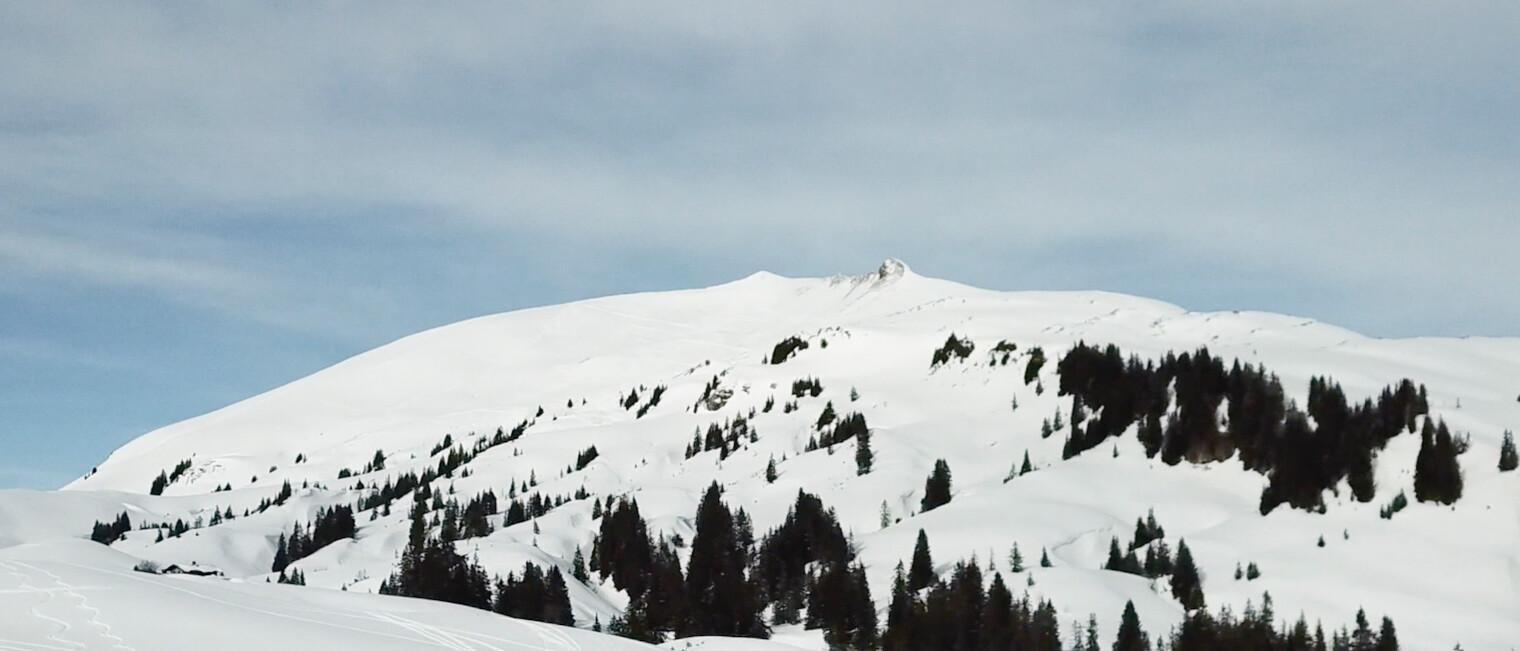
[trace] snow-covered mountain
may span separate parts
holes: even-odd
[[[752,515],[757,536],[781,523],[801,488],[820,496],[851,533],[879,610],[887,607],[895,565],[910,558],[920,528],[927,533],[940,573],[973,556],[1005,573],[1012,587],[1056,604],[1066,629],[1096,613],[1104,639],[1111,639],[1128,600],[1152,634],[1174,627],[1185,613],[1162,582],[1102,569],[1113,537],[1128,541],[1136,519],[1153,511],[1170,540],[1186,540],[1203,574],[1209,605],[1240,608],[1270,592],[1278,617],[1342,626],[1358,611],[1393,617],[1405,648],[1509,649],[1520,639],[1520,472],[1497,471],[1501,436],[1520,425],[1520,338],[1375,339],[1311,320],[1264,313],[1195,313],[1161,302],[1101,292],[997,292],[919,276],[895,260],[871,274],[794,280],[764,273],[706,289],[618,296],[483,317],[415,334],[259,396],[144,435],[59,492],[0,491],[0,610],[29,616],[0,618],[1,648],[196,648],[298,623],[289,643],[303,648],[356,629],[378,648],[424,643],[447,648],[635,648],[636,643],[511,620],[464,608],[368,595],[391,573],[409,536],[406,508],[358,510],[358,532],[294,563],[309,587],[265,586],[280,536],[329,507],[354,504],[399,473],[435,469],[452,446],[483,450],[432,487],[462,501],[489,490],[502,498],[523,491],[569,500],[535,519],[464,539],[457,546],[493,572],[507,574],[530,562],[569,570],[577,550],[588,554],[597,529],[593,501],[632,495],[655,533],[691,541],[697,504],[709,483],[722,484],[728,504]],[[1061,458],[1073,401],[1058,394],[1057,361],[1080,340],[1151,360],[1204,347],[1217,357],[1265,366],[1302,405],[1312,377],[1329,376],[1356,404],[1406,377],[1427,387],[1430,413],[1470,439],[1460,459],[1467,490],[1453,507],[1412,500],[1419,435],[1396,436],[1376,457],[1376,498],[1360,503],[1342,483],[1320,514],[1281,506],[1264,517],[1257,507],[1268,478],[1233,461],[1170,466],[1145,454],[1134,430],[1071,459]],[[829,404],[840,415],[856,411],[870,420],[872,471],[858,475],[853,443],[811,450],[820,414]],[[577,626],[613,620],[628,597],[594,578],[569,585]],[[158,529],[134,529],[108,548],[76,540],[125,511],[135,527],[184,521],[192,530],[160,541]],[[742,416],[754,432],[736,451],[687,453],[695,434]],[[938,458],[953,470],[953,501],[920,514],[925,481]],[[127,572],[139,560],[216,569],[224,578],[161,577]],[[784,625],[772,643],[705,641],[710,646],[821,645],[819,634]],[[975,345],[970,355],[931,366],[931,358],[952,334]],[[1007,559],[1015,543],[1030,562],[1045,552],[1053,565],[1011,574]],[[181,624],[199,638],[178,646],[153,641]],[[1412,503],[1390,519],[1379,514],[1402,491]],[[793,337],[808,344],[774,361],[778,343]],[[794,381],[816,379],[822,391],[795,396]],[[1235,570],[1254,562],[1261,577],[1236,580]],[[1050,361],[1026,379],[1036,348]],[[1027,454],[1037,471],[1010,478]],[[263,511],[288,482],[294,494]],[[168,480],[159,495],[148,494],[161,474]]]

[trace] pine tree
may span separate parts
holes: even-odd
[[[577,546],[573,559],[572,566],[572,577],[584,583],[589,581],[589,575],[582,550]]]
[[[1122,571],[1124,560],[1120,548],[1117,537],[1112,537],[1108,558],[1103,569],[1113,571]]]
[[[921,500],[921,512],[928,512],[951,501],[951,473],[947,463],[943,458],[935,461],[934,469],[926,480],[923,498]]]
[[[631,599],[623,617],[617,617],[612,620],[607,628],[609,633],[623,637],[652,644],[661,644],[664,640],[662,634],[651,626],[647,614],[647,605],[642,598]]]
[[[1520,465],[1520,455],[1517,455],[1517,451],[1512,432],[1505,430],[1500,452],[1498,467],[1501,472],[1507,472],[1516,470]]]
[[[1373,651],[1377,642],[1375,634],[1372,632],[1364,610],[1359,608],[1355,618],[1356,628],[1351,635],[1350,648],[1356,651]]]
[[[1007,587],[999,573],[994,573],[994,577],[987,591],[982,619],[983,631],[982,640],[984,649],[1004,649],[1017,648],[1014,642],[1019,623],[1014,616],[1014,602],[1012,593]]]
[[[1205,607],[1204,595],[1201,586],[1201,577],[1195,565],[1190,551],[1185,542],[1180,541],[1174,565],[1171,583],[1172,594],[1188,610],[1198,610]]]
[[[1398,651],[1399,647],[1394,625],[1390,617],[1384,616],[1382,620],[1381,626],[1376,647],[1376,651]]]
[[[1049,568],[1053,566],[1049,558],[1046,550],[1043,547],[1042,550],[1040,564],[1041,568]]]
[[[1121,619],[1116,640],[1113,646],[1113,651],[1149,651],[1149,642],[1141,627],[1140,622],[1132,601],[1128,601],[1125,606]]]
[[[543,606],[543,617],[538,621],[565,626],[574,626],[573,612],[571,608],[567,585],[558,566],[551,566],[547,579],[545,600]]]
[[[765,471],[765,479],[767,483],[774,483],[778,477],[776,465],[774,458],[772,456],[768,461]]]
[[[1428,416],[1421,433],[1422,439],[1421,447],[1417,457],[1414,480],[1416,497],[1420,502],[1432,501],[1442,504],[1451,504],[1460,499],[1463,489],[1463,480],[1457,456],[1457,449],[1445,422],[1433,427]]]
[[[1027,449],[1024,454],[1023,461],[1019,473],[1021,475],[1031,473],[1034,469],[1032,466]]]
[[[1024,560],[1017,544],[1018,543],[1014,543],[1011,550],[1009,558],[1010,568],[1010,572],[1015,573],[1020,573],[1024,571]]]
[[[869,429],[864,429],[857,433],[855,437],[857,442],[855,458],[857,469],[857,475],[863,475],[868,474],[871,470],[874,459],[874,455],[870,445],[870,434]]]
[[[287,541],[284,533],[282,532],[277,540],[276,549],[271,568],[271,571],[282,572],[288,566],[290,561],[287,549]]]
[[[909,582],[905,574],[903,566],[900,561],[896,567],[893,585],[893,594],[887,613],[886,629],[882,637],[882,651],[911,651],[917,648],[916,639],[920,605],[913,591],[909,589]]]
[[[933,565],[928,539],[924,530],[920,529],[913,553],[908,576],[907,585],[909,591],[916,592],[933,583],[936,577]]]
[[[748,564],[748,551],[741,543],[740,532],[734,517],[722,500],[722,490],[714,481],[706,491],[698,509],[691,556],[688,562],[686,587],[688,603],[701,604],[701,608],[690,609],[677,631],[680,636],[715,635],[767,638],[769,633],[760,617],[762,607],[745,575],[745,569]]]

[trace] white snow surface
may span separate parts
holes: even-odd
[[[1501,434],[1520,425],[1520,338],[1376,339],[1308,319],[1261,313],[1194,313],[1166,303],[1103,292],[996,292],[920,276],[894,260],[873,274],[795,280],[764,273],[706,289],[617,296],[477,318],[410,336],[243,402],[145,434],[58,492],[0,490],[0,649],[265,648],[630,649],[644,646],[599,634],[518,621],[463,607],[373,595],[407,541],[405,507],[384,518],[358,512],[359,534],[297,562],[309,586],[266,585],[277,537],[325,506],[352,503],[385,478],[438,464],[429,452],[446,434],[466,446],[525,420],[532,423],[520,440],[490,449],[434,487],[461,499],[495,489],[505,512],[507,488],[534,478],[542,495],[633,496],[656,532],[691,540],[696,503],[710,482],[723,484],[727,503],[750,512],[758,535],[779,524],[800,488],[819,495],[853,535],[879,608],[886,609],[895,564],[909,558],[919,528],[926,531],[940,572],[973,555],[998,569],[1015,592],[1054,600],[1066,630],[1094,612],[1109,641],[1129,599],[1153,638],[1180,622],[1182,611],[1164,583],[1102,569],[1111,536],[1128,542],[1136,519],[1153,509],[1173,549],[1185,538],[1202,571],[1208,604],[1241,610],[1270,591],[1278,617],[1349,624],[1357,610],[1393,617],[1404,648],[1512,649],[1520,639],[1520,474],[1496,471]],[[1171,467],[1145,457],[1132,431],[1077,458],[1061,461],[1062,432],[1042,439],[1040,423],[1070,409],[1070,398],[1057,397],[1055,363],[1077,341],[1117,345],[1146,359],[1205,346],[1217,356],[1266,365],[1301,404],[1311,376],[1330,376],[1355,403],[1406,377],[1428,386],[1432,412],[1472,440],[1462,459],[1467,491],[1454,508],[1415,503],[1387,521],[1377,512],[1402,490],[1411,497],[1417,436],[1397,436],[1377,458],[1377,498],[1362,505],[1343,486],[1322,515],[1281,507],[1264,517],[1256,509],[1266,478],[1229,462]],[[577,548],[588,554],[595,529],[590,500],[575,500],[539,518],[458,544],[496,574],[533,562],[568,569]],[[127,511],[135,524],[206,520],[214,509],[242,512],[275,495],[285,480],[299,488],[285,505],[155,543],[156,530],[135,530],[109,548],[86,541],[92,523]],[[817,415],[829,401],[840,414],[858,411],[868,418],[877,461],[871,474],[856,476],[853,443],[805,453]],[[776,407],[752,418],[758,439],[721,461],[716,450],[685,459],[694,430],[761,408],[772,397]],[[783,627],[771,642],[706,638],[668,642],[670,649],[822,649],[819,632]],[[627,601],[610,584],[570,582],[578,627],[609,621]],[[917,513],[925,478],[939,457],[953,469],[954,500],[931,513]],[[130,571],[139,559],[220,569],[224,578],[156,576]],[[930,370],[930,356],[952,332],[976,343],[972,357]],[[781,365],[762,363],[777,342],[793,335],[812,344]],[[1043,392],[1023,380],[1027,351],[1044,348]],[[160,496],[147,495],[152,480],[184,459],[192,466]],[[714,377],[732,396],[716,411],[697,403]],[[822,381],[822,396],[793,398],[790,384],[806,376]],[[339,480],[339,470],[361,471],[380,449],[386,469]],[[993,346],[1003,339],[1018,346],[1008,365],[994,364]],[[1027,451],[1039,471],[1003,481]],[[1016,542],[1030,570],[1010,575],[1007,557]],[[572,470],[578,452],[594,444],[601,455],[583,470]],[[669,388],[643,419],[635,413],[658,384]],[[1235,581],[1234,568],[1254,561],[1261,578]],[[637,386],[641,403],[626,410],[619,401]],[[763,479],[768,459],[778,462],[778,481]],[[1037,567],[1042,548],[1055,567]]]

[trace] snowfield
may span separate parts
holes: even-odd
[[[509,486],[548,496],[634,496],[654,531],[690,542],[701,492],[714,480],[724,486],[727,503],[752,515],[757,537],[781,522],[800,489],[819,495],[853,536],[879,609],[885,610],[896,563],[908,561],[919,529],[926,530],[939,572],[973,556],[1001,572],[1013,591],[1054,601],[1066,630],[1096,613],[1106,647],[1129,600],[1154,640],[1184,615],[1165,583],[1102,569],[1112,536],[1128,542],[1137,519],[1153,509],[1173,549],[1184,538],[1197,561],[1210,608],[1230,604],[1237,613],[1269,591],[1278,617],[1347,625],[1358,609],[1392,617],[1406,649],[1513,649],[1520,640],[1520,473],[1497,472],[1501,434],[1520,427],[1520,338],[1375,339],[1311,320],[1264,313],[1195,313],[1161,302],[1101,292],[995,292],[924,277],[891,260],[875,273],[826,279],[788,279],[764,273],[708,289],[619,296],[477,318],[410,336],[244,402],[145,434],[58,492],[0,491],[0,649],[422,648],[469,649],[632,649],[646,646],[592,632],[520,621],[452,605],[369,594],[392,572],[407,537],[407,510],[357,512],[358,534],[296,562],[309,586],[266,585],[278,537],[322,508],[353,503],[388,478],[438,465],[430,451],[447,435],[465,446],[527,422],[523,437],[489,449],[433,487],[461,501],[493,489],[505,510]],[[1058,396],[1055,363],[1077,341],[1118,347],[1148,360],[1205,346],[1216,356],[1265,365],[1301,405],[1311,376],[1334,378],[1355,404],[1405,377],[1427,386],[1432,412],[1471,441],[1461,460],[1467,490],[1454,508],[1414,502],[1389,520],[1378,514],[1401,490],[1411,497],[1418,435],[1398,435],[1376,459],[1377,497],[1364,505],[1343,484],[1322,515],[1282,507],[1262,517],[1257,504],[1267,479],[1234,461],[1173,467],[1145,456],[1133,432],[1063,462],[1063,432],[1042,438],[1042,422],[1070,416],[1071,399]],[[555,563],[567,576],[576,550],[588,555],[597,527],[590,499],[578,499],[526,522],[458,543],[495,574]],[[827,405],[868,418],[876,459],[871,473],[857,477],[853,443],[807,452],[818,415]],[[87,540],[92,524],[127,512],[134,526],[182,521],[192,526],[230,508],[237,518],[158,542],[156,529],[134,530],[108,548]],[[617,617],[628,598],[594,576],[589,585],[571,580],[571,599],[580,630]],[[722,460],[715,450],[685,458],[694,433],[752,411],[756,438]],[[821,649],[819,632],[782,627],[771,642],[701,638],[668,642],[670,649]],[[953,473],[954,500],[930,513],[917,511],[934,460],[946,459]],[[140,560],[219,570],[224,577],[157,576],[131,571]],[[953,333],[975,343],[971,356],[930,369],[931,355]],[[764,363],[778,342],[795,335],[810,343],[782,364]],[[185,460],[189,467],[159,495],[148,495],[151,482]],[[295,488],[287,503],[246,517],[287,482]],[[1033,384],[1023,378],[1034,346],[1049,359]],[[817,377],[822,395],[794,397],[792,382]],[[1255,562],[1262,572],[1256,580],[1234,579],[1235,567]],[[1027,569],[1011,575],[1007,557],[1017,543]],[[1027,452],[1037,471],[1005,481]],[[576,455],[594,444],[600,456],[577,471]],[[637,415],[657,386],[666,386],[659,404]],[[1006,365],[994,347],[1003,340],[1017,346]],[[363,473],[379,450],[386,468]],[[770,459],[778,465],[774,484],[764,478]],[[1038,567],[1042,549],[1054,567]]]

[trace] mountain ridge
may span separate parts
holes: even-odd
[[[890,592],[890,568],[910,554],[916,529],[928,529],[940,559],[999,558],[1018,542],[1031,562],[1044,547],[1057,566],[1030,571],[1028,588],[1061,604],[1064,617],[1081,622],[1094,611],[1107,631],[1126,600],[1134,601],[1147,628],[1165,631],[1182,613],[1151,581],[1099,570],[1110,536],[1127,536],[1130,521],[1152,509],[1198,556],[1210,598],[1239,605],[1269,589],[1280,607],[1346,622],[1358,604],[1395,615],[1406,641],[1445,645],[1520,638],[1520,628],[1499,613],[1520,603],[1520,589],[1479,575],[1517,564],[1518,529],[1483,517],[1483,511],[1520,512],[1511,476],[1493,471],[1500,434],[1520,418],[1507,378],[1520,377],[1520,339],[1372,338],[1309,319],[1255,312],[1191,312],[1161,301],[1102,292],[999,292],[926,277],[890,260],[873,273],[794,280],[762,272],[710,288],[623,295],[485,316],[413,334],[246,401],[143,435],[48,502],[99,519],[124,507],[138,523],[190,522],[216,509],[252,510],[293,483],[291,502],[159,543],[133,531],[112,547],[162,563],[198,560],[252,581],[265,578],[275,534],[312,519],[319,509],[352,503],[397,473],[433,467],[442,438],[467,447],[522,425],[522,439],[488,448],[437,486],[464,495],[519,488],[546,495],[637,496],[654,532],[691,539],[697,496],[710,481],[721,482],[754,518],[757,535],[778,523],[800,488],[820,495],[854,534],[879,607]],[[1080,456],[1062,460],[1062,434],[1043,438],[1041,421],[1070,419],[1069,397],[1059,395],[1056,362],[1079,340],[1151,359],[1205,347],[1221,358],[1262,365],[1281,376],[1289,399],[1303,405],[1309,380],[1326,374],[1343,385],[1353,404],[1406,377],[1428,384],[1432,412],[1472,438],[1462,461],[1470,492],[1452,511],[1418,503],[1388,522],[1376,510],[1409,484],[1418,437],[1395,437],[1378,459],[1376,499],[1366,505],[1330,492],[1326,515],[1283,508],[1264,518],[1255,511],[1265,478],[1230,461],[1170,467],[1148,458],[1131,432]],[[506,573],[526,561],[564,568],[592,539],[593,513],[583,498],[462,545],[494,571]],[[294,563],[315,587],[375,590],[405,541],[405,513],[360,522],[359,534]],[[878,461],[870,473],[858,476],[851,456],[807,449],[823,404],[868,418]],[[752,423],[756,437],[730,454],[681,454],[696,430],[742,416]],[[626,596],[596,581],[570,586],[577,619],[608,621],[626,607]],[[936,457],[948,458],[955,472],[955,501],[930,513],[917,512],[921,484]],[[1368,557],[1394,563],[1381,545],[1418,558],[1460,552],[1473,568],[1429,558],[1382,580],[1361,576]],[[1416,622],[1438,597],[1495,620],[1479,640],[1463,636],[1459,613]],[[1431,570],[1481,588],[1485,605],[1419,578]],[[934,366],[930,355],[953,335],[975,345],[968,358]],[[1228,568],[1243,560],[1263,563],[1262,583],[1228,581]],[[768,364],[774,346],[791,336],[810,345],[782,363]],[[807,377],[821,380],[820,396],[794,396],[787,385]],[[187,466],[158,496],[144,495],[157,474]],[[1027,452],[1038,471],[1009,481],[1010,469]],[[1048,361],[1029,382],[1024,373],[1036,347]],[[601,455],[579,470],[570,466],[590,446]],[[775,484],[764,481],[767,459],[779,462]],[[1314,537],[1335,538],[1342,529],[1346,539],[1316,549]],[[388,468],[363,472],[378,450]],[[656,387],[664,387],[660,404],[646,408]],[[1339,588],[1335,577],[1361,577]]]

